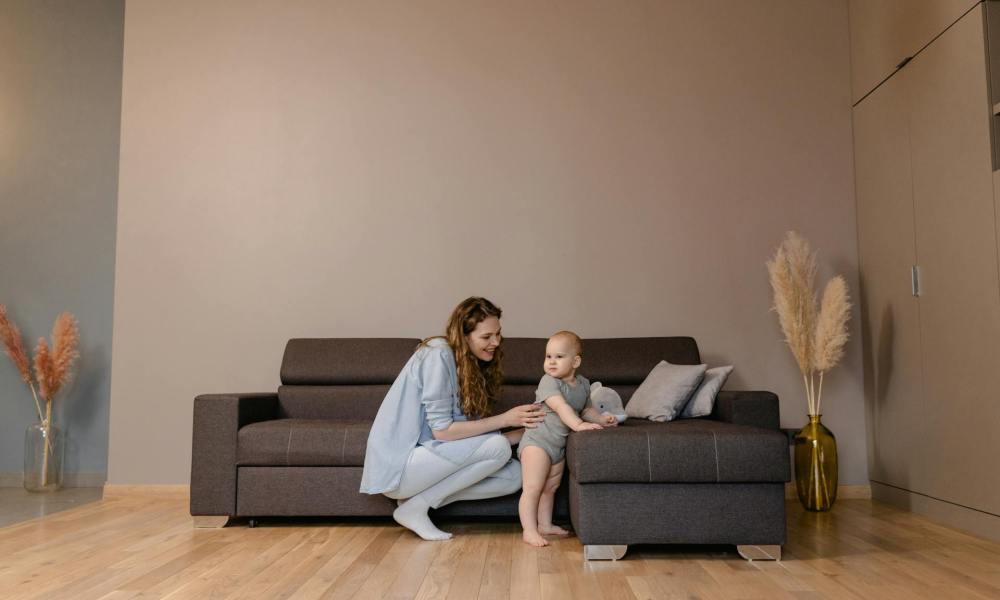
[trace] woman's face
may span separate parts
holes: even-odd
[[[501,342],[501,331],[500,322],[497,317],[488,317],[477,324],[474,330],[470,333],[466,335],[466,341],[470,349],[474,356],[483,361],[492,361],[496,350]]]

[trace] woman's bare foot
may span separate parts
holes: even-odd
[[[549,542],[542,537],[538,532],[529,532],[525,531],[523,534],[523,541],[533,546],[538,547],[543,547],[549,545]]]
[[[569,535],[570,531],[564,529],[558,526],[554,525],[550,525],[548,526],[539,526],[538,531],[541,535]]]

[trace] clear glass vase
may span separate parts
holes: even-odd
[[[836,500],[838,481],[838,464],[836,440],[832,432],[821,423],[821,415],[809,415],[810,422],[798,432],[794,439],[795,480],[798,497],[804,508],[810,511],[820,512],[830,510]]]
[[[59,428],[53,425],[47,427],[40,423],[33,423],[27,427],[25,434],[24,463],[24,488],[30,492],[51,492],[60,489],[63,479],[64,435]]]

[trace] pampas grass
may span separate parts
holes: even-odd
[[[10,319],[5,305],[0,305],[0,339],[24,382],[29,388],[35,401],[39,420],[46,424],[51,417],[51,403],[58,392],[71,380],[73,367],[78,357],[79,333],[76,319],[67,311],[58,316],[53,327],[51,347],[44,337],[38,340],[33,361],[29,362],[28,355],[24,347],[20,330]],[[39,398],[45,401],[48,406],[46,411],[47,415],[43,415]],[[29,370],[29,365],[34,366],[34,374]]]
[[[52,332],[52,340],[53,344],[51,361],[50,394],[55,395],[62,388],[68,384],[72,376],[72,366],[79,357],[78,347],[79,343],[79,335],[76,320],[70,313],[64,312],[57,317]]]
[[[4,344],[7,354],[11,359],[25,384],[28,385],[35,403],[39,422],[44,420],[34,383],[29,368],[29,360],[23,344],[21,333],[18,327],[10,321],[7,312],[6,306],[0,304],[0,340]]]
[[[777,313],[782,331],[802,374],[807,396],[809,415],[820,415],[823,375],[837,365],[843,356],[844,346],[848,338],[847,327],[851,306],[844,277],[838,275],[827,283],[820,304],[815,293],[816,255],[805,240],[794,231],[790,231],[767,263],[770,281],[774,294],[773,310]]]
[[[11,359],[21,376],[23,381],[30,385],[31,381],[28,358],[24,348],[20,331],[17,326],[10,321],[7,312],[6,306],[0,304],[0,336],[6,349],[6,353]]]
[[[822,373],[831,369],[838,364],[843,355],[844,346],[848,338],[847,329],[851,305],[848,299],[847,285],[843,277],[838,275],[829,281],[824,292],[814,334],[814,368]]]
[[[52,394],[51,390],[55,387],[54,374],[54,370],[51,355],[45,338],[39,338],[35,351],[34,363],[35,371],[38,381],[40,395],[44,398],[49,398]]]
[[[20,330],[10,320],[5,306],[0,304],[0,338],[22,379],[29,387],[35,402],[39,420],[45,429],[45,441],[42,462],[42,473],[41,478],[43,485],[47,485],[49,480],[49,460],[53,449],[51,439],[52,415],[52,406],[54,397],[70,380],[74,363],[79,357],[79,334],[76,320],[71,313],[65,312],[58,316],[53,327],[51,347],[44,337],[38,339],[33,362],[34,370],[34,378],[29,370],[28,355],[24,348]],[[44,400],[46,406],[44,416],[39,401],[39,396]]]

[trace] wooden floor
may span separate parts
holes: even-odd
[[[551,548],[535,549],[520,542],[519,528],[513,523],[444,523],[457,536],[449,542],[425,542],[387,521],[267,521],[253,530],[240,523],[216,530],[193,530],[184,495],[158,496],[127,493],[37,519],[0,529],[0,595],[4,598],[130,599],[135,598],[423,598],[432,599],[545,598],[682,598],[686,599],[785,598],[1000,598],[1000,545],[944,527],[918,516],[869,500],[841,500],[831,514],[809,514],[789,502],[789,537],[782,562],[745,562],[732,547],[652,546],[632,548],[623,561],[584,563],[576,538],[557,540]]]
[[[99,500],[102,496],[102,487],[85,487],[63,488],[56,492],[44,493],[29,493],[22,487],[0,487],[0,528],[9,525],[69,509]]]

